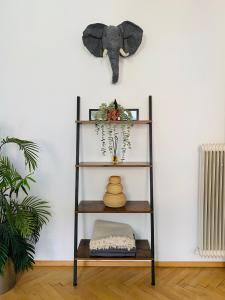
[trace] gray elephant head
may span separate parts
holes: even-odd
[[[113,74],[112,78],[112,82],[115,83],[118,81],[119,73],[119,56],[127,57],[135,53],[141,43],[142,39],[143,31],[140,27],[133,23],[129,21],[125,21],[117,26],[107,26],[103,24],[99,23],[92,24],[88,25],[83,34],[83,42],[86,47],[91,53],[97,57],[102,57],[108,54],[110,61],[112,69]]]

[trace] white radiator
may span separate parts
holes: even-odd
[[[216,257],[225,256],[225,144],[207,144],[200,147],[200,168],[199,191],[199,245],[197,251],[201,256]]]

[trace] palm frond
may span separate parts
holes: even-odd
[[[5,266],[8,259],[8,244],[6,244],[4,240],[1,240],[0,247],[0,275],[3,275],[4,269]]]
[[[7,223],[3,223],[1,224],[0,225],[0,239],[2,242],[3,240],[5,244],[9,244],[10,243],[10,239],[11,231]]]
[[[29,174],[23,178],[18,172],[14,166],[10,161],[8,157],[6,157],[0,156],[0,190],[5,190],[5,191],[9,189],[9,194],[12,195],[12,193],[16,193],[17,197],[20,190],[21,189],[28,195],[27,190],[31,190],[30,189],[29,181],[35,182],[35,181],[31,176],[31,174]]]
[[[20,204],[20,206],[27,210],[31,212],[36,212],[37,216],[38,214],[39,223],[42,225],[47,223],[49,219],[48,216],[51,216],[51,214],[49,211],[50,208],[48,202],[45,201],[37,197],[33,196],[28,196],[27,198],[26,196]]]
[[[0,274],[3,274],[4,268],[8,258],[9,254],[9,245],[10,241],[9,234],[9,229],[7,226],[7,224],[3,223],[5,224],[0,224]]]
[[[13,165],[10,161],[8,157],[6,157],[0,156],[0,189],[9,188],[14,190],[16,187],[16,183],[20,180],[22,179],[21,175],[19,174]]]
[[[26,165],[28,165],[30,171],[35,170],[37,166],[37,163],[39,148],[37,144],[31,141],[26,140],[22,140],[14,137],[7,137],[1,141],[0,149],[6,144],[10,143],[14,143],[18,145],[20,150],[23,151]]]
[[[15,271],[16,273],[21,272],[22,272],[31,268],[34,263],[34,256],[35,250],[34,245],[32,245],[29,241],[24,238],[23,238],[18,234],[14,234],[11,239],[11,250],[10,257],[12,258],[14,265]]]
[[[20,206],[19,204],[15,203],[14,204],[16,211],[15,215],[14,213],[15,227],[20,233],[22,237],[26,238],[32,235],[34,230],[35,230],[36,226],[35,218],[31,212],[21,207]]]
[[[16,231],[20,233],[23,238],[29,238],[36,243],[39,238],[39,234],[42,226],[48,222],[48,217],[51,215],[49,211],[49,207],[47,202],[33,196],[26,196],[20,204],[15,200],[10,199],[10,203],[6,202],[4,210],[5,212],[5,218],[8,224],[12,231]]]
[[[0,191],[0,224],[5,222],[5,214],[4,205],[7,200],[6,199],[4,194],[3,194],[1,190]]]

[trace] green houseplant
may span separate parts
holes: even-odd
[[[36,182],[33,178],[33,173],[37,166],[38,151],[38,147],[34,142],[14,138],[6,137],[0,141],[0,290],[0,294],[8,289],[4,276],[8,276],[7,272],[9,263],[10,263],[16,273],[22,272],[31,268],[34,263],[35,244],[39,238],[41,229],[44,224],[46,224],[50,215],[48,203],[34,196],[29,195],[30,186],[31,182]],[[13,143],[19,146],[19,150],[22,152],[25,160],[25,170],[28,174],[25,176],[21,176],[10,160],[9,157],[3,154],[3,149],[8,143]]]
[[[107,105],[106,103],[102,103],[98,109],[95,115],[96,127],[97,134],[101,134],[101,151],[104,156],[108,150],[111,155],[113,163],[118,163],[118,144],[120,141],[121,147],[121,160],[124,161],[127,149],[131,149],[130,130],[133,125],[133,120],[132,115],[130,111],[126,109],[115,100]],[[104,122],[108,120],[110,122]]]

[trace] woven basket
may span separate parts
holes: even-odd
[[[119,184],[121,181],[121,177],[119,176],[110,176],[109,179],[109,183],[115,184]]]
[[[126,199],[124,194],[123,193],[117,194],[116,195],[112,194],[106,192],[104,195],[103,201],[104,201],[105,206],[116,208],[125,206],[126,202]]]
[[[111,194],[117,194],[122,193],[123,189],[122,185],[120,184],[115,184],[109,183],[107,186],[107,192]]]

